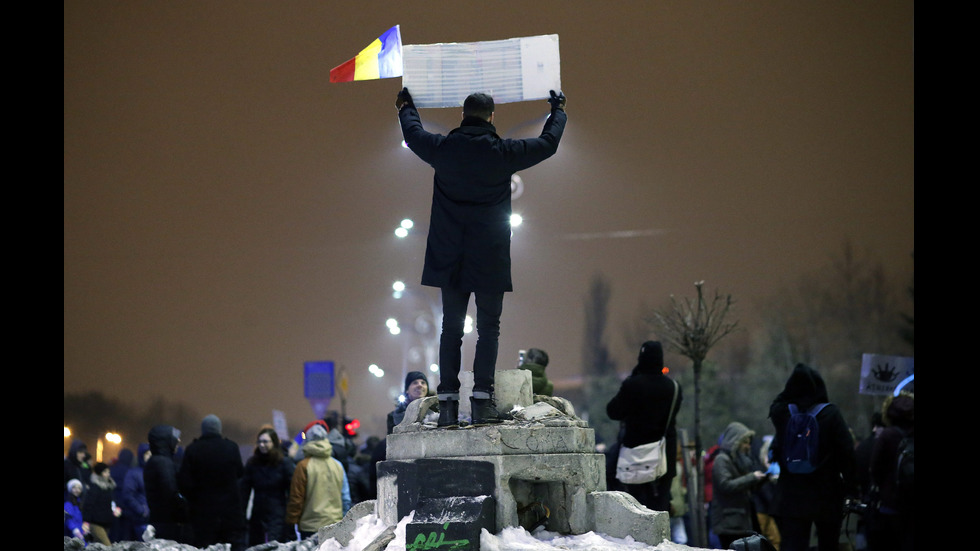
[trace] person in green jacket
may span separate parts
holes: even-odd
[[[525,355],[523,363],[519,367],[523,369],[531,371],[532,377],[533,394],[540,395],[553,396],[553,384],[546,378],[545,369],[548,364],[549,360],[548,354],[543,350],[535,348],[530,348]]]

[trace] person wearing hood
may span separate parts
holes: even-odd
[[[301,538],[306,539],[317,533],[320,528],[342,520],[351,505],[349,483],[342,464],[332,456],[332,446],[328,440],[326,428],[320,424],[314,424],[305,432],[304,457],[297,465],[293,473],[285,519],[287,525],[297,525]]]
[[[464,99],[460,126],[445,135],[431,133],[425,130],[408,89],[403,87],[395,101],[405,142],[415,155],[434,168],[431,214],[421,284],[441,290],[443,313],[439,353],[441,379],[437,390],[439,399],[439,428],[458,425],[460,389],[461,350],[466,314],[471,295],[475,295],[477,340],[473,364],[474,384],[470,400],[473,424],[498,423],[508,419],[509,415],[498,411],[494,397],[495,370],[504,294],[513,291],[511,272],[511,186],[514,173],[531,167],[556,154],[567,121],[565,95],[551,90],[550,113],[539,137],[524,139],[501,139],[494,126],[495,102],[488,93],[472,93]]]
[[[114,494],[114,500],[117,505],[122,504],[122,489],[126,474],[135,465],[135,456],[132,450],[128,448],[122,448],[119,452],[116,459],[110,466],[110,477],[116,482],[116,486]],[[116,518],[110,531],[109,536],[111,541],[122,541],[126,539],[124,522],[121,516]]]
[[[121,514],[121,510],[114,504],[114,497],[117,484],[112,478],[110,468],[106,463],[100,462],[95,464],[82,504],[83,519],[89,524],[91,534],[94,540],[107,546],[111,544],[109,532],[116,518]]]
[[[712,506],[713,512],[711,519],[713,532],[718,535],[722,548],[726,549],[737,539],[758,531],[754,517],[753,500],[752,491],[766,481],[766,473],[756,469],[757,465],[751,453],[752,439],[755,433],[742,423],[732,422],[724,429],[719,453],[712,464],[712,477],[714,486]]]
[[[122,489],[120,498],[117,502],[122,509],[121,524],[121,540],[126,541],[138,541],[144,532],[149,521],[150,510],[147,501],[143,473],[146,464],[151,455],[149,444],[144,442],[139,444],[137,451],[137,465],[129,469],[121,484]]]
[[[151,455],[147,461],[143,470],[143,477],[147,503],[150,512],[149,522],[154,528],[156,537],[176,541],[180,543],[190,543],[188,531],[184,524],[188,521],[186,500],[179,490],[177,479],[177,470],[174,458],[180,439],[180,431],[169,425],[157,425],[150,429],[148,436],[148,442]]]
[[[387,434],[392,434],[394,427],[401,423],[409,404],[414,401],[429,395],[429,385],[426,377],[423,372],[415,371],[411,371],[406,376],[403,393],[398,399],[398,402],[394,410],[388,413],[387,418]]]
[[[837,551],[845,498],[857,495],[853,436],[839,408],[829,400],[824,380],[816,370],[801,363],[796,366],[786,383],[783,391],[775,398],[770,407],[769,415],[774,427],[774,437],[770,447],[779,464],[780,472],[772,502],[772,513],[776,518],[781,538],[781,551],[808,551],[812,526],[816,526],[819,551]],[[793,473],[787,468],[784,444],[786,427],[791,417],[789,405],[794,403],[800,411],[806,411],[817,404],[830,403],[815,416],[819,427],[819,439],[815,471],[808,473]]]
[[[624,380],[618,392],[607,405],[607,413],[610,419],[621,421],[620,445],[632,448],[640,445],[658,441],[666,436],[666,450],[677,450],[676,417],[682,402],[682,386],[664,374],[663,350],[660,341],[648,341],[641,346],[636,366],[629,377]],[[624,484],[624,489],[650,510],[669,511],[671,482],[676,475],[676,461],[668,461],[666,474],[655,481],[642,484]]]
[[[902,393],[897,396],[889,396],[884,402],[882,408],[882,418],[885,425],[875,440],[871,454],[870,471],[872,483],[878,488],[879,507],[869,520],[868,539],[870,551],[890,550],[907,551],[914,549],[915,502],[913,496],[901,491],[898,476],[899,458],[903,441],[907,438],[914,439],[914,394]]]
[[[203,549],[214,544],[229,543],[231,551],[238,551],[246,548],[246,525],[240,487],[240,481],[245,471],[239,447],[236,443],[222,435],[221,420],[215,415],[206,415],[201,424],[201,435],[187,446],[178,475],[178,483],[181,491],[187,498],[190,506],[195,545]]]
[[[532,376],[532,388],[533,394],[537,395],[552,396],[554,388],[553,383],[548,380],[545,370],[549,362],[548,354],[543,350],[535,348],[530,348],[527,351],[519,368],[530,371]]]
[[[81,439],[74,439],[71,443],[67,454],[64,461],[64,484],[67,484],[69,480],[75,479],[83,482],[83,486],[89,479],[91,474],[90,455],[87,451],[87,446]]]

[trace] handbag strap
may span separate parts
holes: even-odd
[[[675,408],[678,391],[678,384],[676,380],[671,379],[674,385],[674,390],[673,397],[669,413],[667,422],[665,426],[665,430],[664,437],[665,437],[671,423]]]

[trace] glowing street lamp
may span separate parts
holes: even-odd
[[[410,219],[403,219],[398,227],[394,231],[395,235],[400,238],[404,238],[408,236],[409,232],[414,226],[414,222]]]

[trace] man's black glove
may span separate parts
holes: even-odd
[[[555,90],[550,90],[550,97],[548,101],[551,105],[552,109],[560,109],[564,111],[566,102],[566,98],[564,94],[560,92],[556,94]]]
[[[413,105],[413,101],[411,96],[408,90],[405,86],[398,94],[395,102],[396,108],[400,111],[404,105]]]

